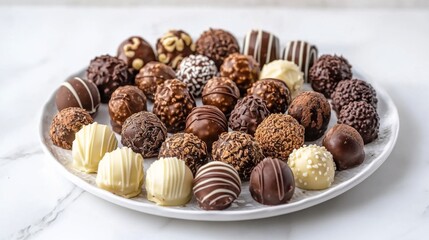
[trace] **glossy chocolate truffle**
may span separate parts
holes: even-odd
[[[155,54],[152,48],[149,43],[142,38],[137,36],[132,36],[122,42],[118,48],[117,57],[125,62],[132,71],[132,72],[136,73],[146,64],[152,61],[156,60]]]
[[[335,111],[339,112],[343,106],[347,105],[351,102],[356,101],[364,101],[376,108],[378,100],[377,101],[376,93],[375,89],[368,83],[364,81],[356,79],[346,80],[340,81],[331,96],[332,98],[332,104]]]
[[[157,47],[158,59],[159,62],[166,64],[170,66],[174,69],[176,69],[184,58],[194,53],[195,51],[195,45],[192,40],[191,36],[187,33],[181,30],[171,30],[166,33],[159,39],[158,39],[156,47]]]
[[[233,53],[239,52],[239,47],[238,43],[236,39],[232,34],[227,31],[220,29],[209,29],[201,34],[200,38],[196,42],[196,52],[199,54],[204,55],[208,57],[214,61],[218,69],[219,69],[223,62],[226,57]]]
[[[338,123],[346,124],[354,128],[359,132],[362,137],[365,144],[369,143],[376,139],[378,136],[379,127],[380,123],[379,116],[375,108],[370,104],[366,102],[362,101],[357,101],[355,102],[351,102],[343,107],[340,112],[338,116]]]
[[[199,97],[201,94],[203,88],[209,79],[213,78],[213,77],[217,76],[218,72],[217,68],[215,64],[212,60],[205,56],[201,55],[191,55],[183,59],[179,66],[178,70],[176,74],[177,78],[182,81],[186,84],[191,94],[195,97]]]
[[[292,101],[288,111],[288,114],[295,118],[305,129],[305,141],[313,141],[319,139],[325,132],[328,126],[330,120],[331,114],[331,108],[329,103],[327,99],[321,94],[316,92],[310,91],[299,93],[299,95]]]
[[[325,97],[330,98],[338,83],[342,80],[351,79],[352,77],[352,67],[345,58],[341,56],[333,55],[322,55],[310,69],[309,74],[309,80],[313,89],[314,90],[323,94]]]
[[[364,144],[363,140],[359,133],[354,128],[344,124],[335,124],[326,134],[323,140],[323,146],[333,155],[333,159],[335,163],[338,170],[343,170],[347,169],[352,168],[361,164],[365,160]]]
[[[254,139],[251,135],[241,132],[234,131],[222,133],[217,141],[213,143],[212,157],[214,161],[221,161],[231,165],[239,174],[241,180],[248,181],[251,173],[253,169],[259,162],[263,160],[264,156],[260,147],[258,143]]]
[[[207,163],[209,156],[207,149],[206,143],[193,134],[187,133],[177,133],[169,137],[168,137],[162,145],[159,152],[158,158],[165,157],[176,157],[181,160],[185,161],[186,164],[190,169],[194,175],[201,166]]]
[[[55,100],[58,111],[70,107],[79,107],[84,109],[90,113],[91,115],[95,115],[97,111],[101,101],[99,92],[96,85],[90,81],[84,80],[78,77],[74,77],[61,84],[57,91]]]
[[[173,79],[166,81],[158,87],[156,93],[154,101],[153,111],[165,125],[167,128],[168,132],[173,133],[183,130],[185,126],[187,116],[196,105],[195,101],[193,97],[189,92],[187,88],[186,84],[177,79]]]
[[[314,65],[317,60],[318,56],[318,49],[313,45],[305,41],[296,40],[288,42],[283,52],[283,59],[293,62],[300,68],[304,75],[304,81],[309,83],[309,69]]]
[[[145,157],[153,157],[157,156],[160,148],[167,136],[167,130],[164,124],[160,121],[158,117],[152,113],[143,111],[134,114],[129,117],[125,121],[122,127],[121,138],[122,136],[121,143],[125,146],[130,147],[133,151],[137,153],[141,153]]]
[[[278,79],[268,78],[266,79],[262,79],[254,83],[251,88],[248,89],[248,95],[253,95],[258,97],[265,101],[267,107],[270,113],[284,113],[287,111],[288,107],[291,102],[291,94],[289,89],[285,83]]]
[[[189,115],[186,120],[186,127],[185,131],[188,133],[192,133],[198,137],[206,143],[208,151],[211,152],[213,142],[217,140],[220,134],[228,131],[227,119],[223,113],[217,108],[213,106],[207,105],[202,105],[204,106],[195,107]]]
[[[93,123],[93,119],[88,112],[81,108],[73,107],[69,107],[71,108],[66,108],[57,113],[53,119],[50,128],[49,134],[52,141],[54,145],[58,146],[65,149],[72,149],[72,143],[75,138],[75,133],[79,131],[83,126]]]
[[[171,79],[173,79],[177,76],[172,68],[162,63],[156,62],[148,62],[144,67],[140,69],[139,73],[135,76],[135,82],[136,86],[143,91],[143,92],[149,100],[153,101],[156,91],[157,87],[165,81]]]
[[[250,88],[252,84],[258,80],[260,72],[259,64],[254,60],[252,56],[244,55],[237,53],[235,53],[228,56],[224,61],[220,69],[221,77],[227,77],[234,81],[242,94],[246,93],[248,88]]]
[[[127,118],[133,114],[138,112],[147,110],[146,102],[146,98],[142,91],[136,86],[127,85],[118,88],[114,91],[108,104],[108,108],[111,121],[112,129],[117,133],[121,133],[122,126],[124,122]]]
[[[301,147],[304,143],[304,127],[300,125],[296,119],[289,115],[283,114],[272,114],[265,118],[256,130],[255,134],[255,138],[261,147],[265,156],[268,157],[278,158],[281,160],[286,162],[288,158],[290,153],[295,149]]]
[[[244,55],[248,55],[252,56],[258,62],[261,67],[267,63],[271,62],[271,61],[279,59],[280,44],[278,37],[268,32],[261,30],[251,30],[246,34],[244,39],[242,52]]]
[[[108,103],[112,93],[120,86],[132,84],[132,75],[128,69],[128,67],[126,63],[118,58],[107,55],[102,55],[91,60],[90,64],[86,72],[88,80],[96,84],[100,94],[102,103]]]
[[[292,171],[286,163],[276,158],[267,157],[254,168],[251,174],[249,189],[252,197],[258,202],[265,205],[278,205],[287,203],[293,196],[295,188],[295,183]]]
[[[228,208],[232,203],[240,195],[241,189],[241,182],[237,171],[230,165],[226,163],[218,161],[212,161],[199,169],[193,181],[193,191],[199,206],[201,208],[205,210],[222,210]]]
[[[264,65],[260,75],[260,79],[272,78],[281,80],[285,82],[291,92],[292,96],[296,95],[302,87],[304,81],[303,74],[299,68],[295,63],[289,61],[283,60],[276,60],[265,65]]]
[[[270,112],[267,108],[265,101],[253,95],[249,95],[238,101],[237,105],[235,107],[231,113],[229,120],[229,125],[231,129],[235,131],[239,131],[247,133],[253,136],[258,126],[270,113]]]
[[[240,96],[240,93],[238,88],[234,82],[228,78],[224,77],[215,77],[210,79],[204,87],[202,93],[202,100],[203,104],[208,105],[216,106],[218,108],[228,117],[236,104]]]

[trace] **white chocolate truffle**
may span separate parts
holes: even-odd
[[[303,76],[304,76],[299,67],[294,63],[289,61],[283,60],[276,60],[266,64],[263,67],[260,75],[260,79],[271,78],[279,79],[285,82],[292,94],[292,95],[296,95],[298,90],[302,88],[304,80]]]
[[[97,172],[99,161],[101,160],[105,153],[110,152],[117,148],[118,143],[112,130],[108,126],[100,124],[96,122],[91,124],[84,126],[81,130],[76,133],[75,138],[72,145],[72,150],[73,166],[79,170],[88,173]]]
[[[148,200],[156,203],[162,206],[177,206],[186,204],[192,198],[192,186],[193,176],[191,170],[186,166],[185,162],[174,157],[167,158],[162,158],[152,163],[152,164],[147,171],[146,176],[146,182],[145,182]]]
[[[96,181],[97,186],[108,191],[126,198],[131,198],[140,194],[141,192],[144,179],[143,158],[141,154],[133,152],[131,148],[126,147],[120,148],[108,153],[107,152],[99,163]]]
[[[315,145],[304,146],[294,150],[290,155],[288,160],[288,164],[292,170],[295,180],[296,186],[302,189],[311,190],[321,190],[330,187],[334,180],[335,171],[336,167],[331,153],[327,151],[325,147],[322,147]]]

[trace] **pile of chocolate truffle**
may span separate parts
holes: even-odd
[[[280,55],[280,41],[275,35],[261,30],[252,30],[245,35],[241,50],[235,37],[227,31],[220,29],[208,29],[194,42],[189,34],[180,30],[170,30],[158,39],[155,52],[147,41],[137,36],[126,39],[118,48],[117,56],[103,55],[91,59],[84,78],[74,77],[63,83],[56,92],[56,104],[59,112],[52,120],[50,134],[53,144],[71,151],[73,166],[78,170],[88,173],[97,173],[96,184],[101,188],[127,198],[136,197],[144,187],[148,200],[164,206],[186,205],[194,196],[202,210],[219,210],[228,208],[243,191],[250,191],[252,197],[261,204],[274,205],[287,203],[294,195],[295,187],[306,190],[320,190],[329,188],[334,181],[335,173],[361,164],[365,158],[364,145],[378,138],[379,123],[376,92],[369,83],[353,78],[351,66],[345,58],[335,55],[319,55],[315,45],[302,41],[289,41]],[[96,115],[101,102],[108,105],[111,126],[98,124]],[[327,130],[331,117],[331,106],[337,115],[338,124]],[[158,157],[145,172],[143,163],[144,158]],[[310,85],[314,91],[302,91],[304,83]],[[321,147],[315,144],[303,145],[322,138]],[[249,189],[242,189],[242,181],[249,181]],[[195,98],[201,98],[203,105],[197,106]],[[148,109],[148,101],[153,102],[153,109]],[[118,149],[118,136],[123,146]]]

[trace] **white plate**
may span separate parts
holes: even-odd
[[[272,206],[262,205],[253,200],[248,189],[248,183],[243,183],[241,195],[228,209],[220,211],[207,211],[199,209],[194,198],[186,206],[176,207],[161,207],[147,200],[145,190],[137,197],[129,199],[118,196],[97,187],[95,183],[95,174],[88,174],[77,171],[71,165],[71,151],[62,149],[53,145],[49,136],[49,128],[53,117],[57,112],[55,104],[55,93],[50,97],[42,110],[40,124],[40,135],[42,146],[57,170],[74,184],[98,197],[123,207],[150,214],[172,218],[211,221],[232,221],[264,218],[286,214],[310,207],[340,195],[358,184],[372,174],[389,156],[396,142],[399,129],[399,119],[396,107],[387,93],[377,85],[372,83],[377,92],[378,101],[378,112],[381,119],[379,137],[373,142],[365,146],[366,157],[364,162],[358,167],[336,173],[333,185],[328,189],[320,191],[306,191],[296,188],[294,195],[290,202],[284,205]],[[106,104],[102,104],[94,121],[109,125],[109,118]],[[144,166],[146,171],[155,158],[144,160]],[[336,123],[336,116],[333,111],[329,127]],[[148,104],[148,109],[152,110],[152,104]],[[119,142],[121,137],[117,135]],[[320,143],[320,139],[314,143]],[[201,105],[200,100],[196,103]]]

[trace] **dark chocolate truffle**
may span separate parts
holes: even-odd
[[[108,103],[112,93],[120,86],[132,84],[132,75],[128,69],[128,67],[126,63],[118,58],[107,55],[102,55],[91,60],[90,64],[86,72],[88,80],[96,84],[100,94],[102,103]]]
[[[97,111],[100,104],[100,95],[96,85],[90,81],[84,80],[78,77],[74,77],[61,84],[56,93],[56,98],[55,100],[58,111],[70,107],[79,107],[84,109],[90,113],[91,115],[95,115]]]
[[[162,143],[163,143],[167,136],[167,130],[164,124],[160,121],[158,117],[152,113],[143,111],[141,112],[135,113],[126,119],[122,127],[121,138],[121,143],[125,146],[130,148],[137,153],[141,153],[143,157],[153,157],[157,156]]]
[[[204,87],[202,93],[202,100],[203,104],[208,105],[217,106],[215,107],[219,108],[228,118],[230,113],[233,109],[237,102],[240,96],[240,93],[238,88],[234,82],[228,78],[224,77],[215,77],[210,79]]]
[[[262,79],[254,83],[251,88],[248,89],[248,95],[253,95],[258,97],[265,101],[267,107],[270,113],[284,113],[286,112],[291,101],[291,93],[285,82],[278,79],[268,78],[266,79]]]
[[[223,113],[217,108],[213,106],[208,105],[204,105],[199,107],[195,107],[192,111],[188,116],[186,120],[186,127],[185,131],[188,133],[192,133],[204,141],[207,145],[209,152],[211,151],[213,142],[218,139],[220,134],[228,131],[227,119]]]
[[[293,196],[295,188],[295,180],[292,171],[286,163],[276,158],[267,157],[254,168],[251,174],[249,189],[252,197],[258,202],[265,205],[278,205],[287,203]]]
[[[178,67],[183,58],[187,57],[195,52],[195,45],[192,40],[191,36],[187,33],[181,30],[171,30],[166,33],[157,41],[157,45],[158,61],[168,65],[175,69]]]
[[[351,79],[353,80],[348,80],[340,81],[331,96],[332,98],[332,104],[335,111],[339,113],[342,107],[349,104],[350,102],[357,101],[363,101],[367,102],[375,108],[377,107],[377,102],[378,102],[375,89],[368,83],[364,81],[356,79]]]
[[[375,108],[370,104],[366,102],[362,101],[357,101],[355,102],[351,102],[347,105],[343,106],[338,116],[338,123],[346,124],[356,129],[362,137],[365,144],[370,143],[378,137],[379,125],[379,117],[377,112]]]
[[[147,110],[146,102],[146,98],[142,91],[136,86],[126,85],[128,86],[122,86],[118,88],[114,91],[108,104],[109,116],[110,114],[112,129],[117,133],[121,133],[122,126],[124,122],[127,118],[133,114],[138,112]]]
[[[93,119],[88,112],[81,108],[75,107],[69,107],[71,108],[66,108],[57,113],[53,119],[50,128],[49,134],[53,144],[62,148],[70,150],[72,148],[72,144],[75,138],[75,134],[85,125],[93,123]]]
[[[193,134],[187,133],[177,133],[169,137],[168,137],[162,145],[159,153],[158,158],[175,157],[181,160],[185,161],[186,164],[190,169],[194,175],[200,167],[207,163],[208,159],[208,153],[206,143]]]
[[[288,114],[295,118],[305,129],[305,141],[313,141],[319,139],[325,132],[329,123],[331,115],[331,108],[329,103],[326,98],[321,94],[316,92],[310,91],[299,93],[299,95],[292,101],[288,111]]]
[[[162,63],[156,62],[149,62],[142,68],[140,70],[135,79],[135,83],[137,87],[142,90],[148,99],[153,101],[158,85],[161,85],[165,80],[174,79],[176,76],[174,70],[170,67]]]
[[[265,101],[253,95],[249,95],[238,101],[237,105],[235,107],[231,113],[229,120],[229,125],[231,129],[235,131],[239,131],[247,133],[253,136],[258,126],[270,113],[270,112],[267,108]]]
[[[244,55],[248,55],[253,56],[254,59],[259,63],[261,67],[265,64],[275,60],[279,59],[280,46],[278,37],[268,32],[261,30],[252,30],[246,34],[244,40],[242,52]]]
[[[256,82],[259,78],[260,71],[259,64],[251,56],[239,54],[240,53],[236,53],[228,56],[224,61],[220,69],[221,77],[227,77],[234,81],[242,94],[244,94],[248,91],[246,90],[251,87],[252,83]]]
[[[307,42],[298,40],[288,42],[283,52],[283,59],[293,62],[299,66],[301,70],[304,74],[304,82],[310,82],[308,77],[310,68],[314,65],[317,60],[318,56],[318,49],[313,45]]]
[[[202,33],[202,34],[196,42],[196,52],[200,54],[208,57],[214,61],[218,69],[219,69],[223,62],[226,57],[233,53],[239,52],[239,46],[237,41],[235,37],[230,33],[224,30],[220,29],[210,29]]]
[[[193,181],[193,191],[199,206],[205,210],[222,210],[228,208],[231,204],[239,195],[241,191],[241,182],[237,171],[230,165],[226,163],[218,161],[212,161],[199,169]]]
[[[323,146],[333,155],[333,159],[335,163],[337,170],[343,170],[351,168],[361,164],[365,160],[364,144],[363,140],[360,134],[353,127],[343,124],[336,124],[327,132],[323,140]]]
[[[241,132],[234,131],[222,133],[217,141],[213,143],[212,157],[214,161],[221,161],[230,164],[239,174],[241,180],[245,181],[249,180],[251,173],[253,169],[264,157],[261,148],[251,135]]]
[[[341,56],[322,55],[310,69],[309,76],[309,80],[311,83],[313,90],[322,93],[325,97],[330,98],[332,93],[337,85],[341,80],[352,79],[352,73],[351,66],[346,59]]]
[[[300,125],[296,119],[289,115],[283,114],[272,114],[265,118],[256,130],[255,134],[255,138],[261,147],[265,156],[268,157],[278,158],[283,161],[287,162],[289,155],[293,150],[301,147],[304,143],[304,127]]]
[[[152,61],[156,60],[155,54],[152,48],[149,43],[142,38],[137,36],[133,36],[123,41],[120,45],[118,49],[117,54],[118,58],[124,61],[133,72],[136,73],[146,64]]]
[[[173,133],[183,130],[185,126],[187,116],[196,105],[195,100],[189,92],[185,84],[177,79],[172,79],[166,81],[158,87],[156,93],[154,101],[153,111],[160,119],[164,123],[167,128],[168,132]]]

